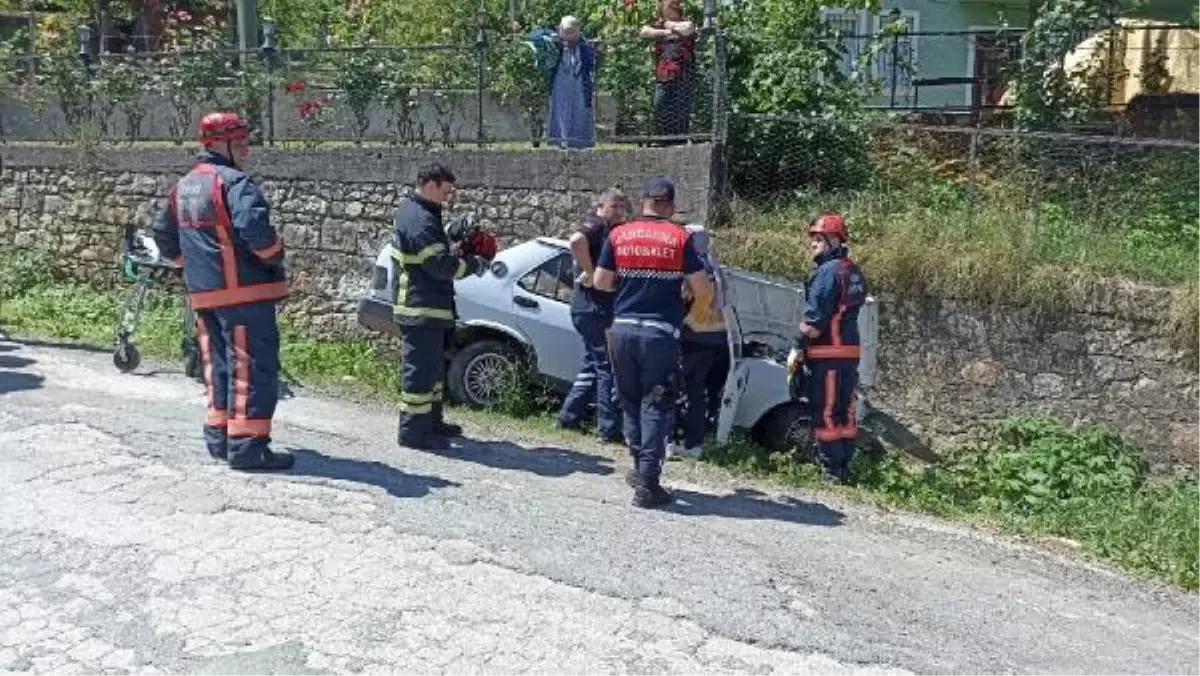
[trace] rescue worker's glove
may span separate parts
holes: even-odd
[[[807,398],[806,386],[809,373],[806,363],[807,339],[801,336],[794,339],[793,344],[787,358],[787,382],[789,394],[792,399],[798,401]]]

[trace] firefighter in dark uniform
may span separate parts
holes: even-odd
[[[583,364],[558,414],[557,423],[562,428],[579,428],[588,406],[594,399],[596,407],[597,435],[603,442],[618,442],[623,440],[615,405],[612,369],[608,353],[607,334],[613,319],[613,293],[593,288],[594,269],[603,245],[612,227],[625,221],[628,209],[626,197],[620,190],[613,188],[602,193],[596,203],[595,212],[588,215],[568,240],[575,260],[575,280],[571,304],[572,323],[582,339],[584,348]]]
[[[702,262],[685,228],[668,220],[674,213],[675,186],[663,178],[652,178],[643,185],[640,216],[611,230],[600,254],[594,281],[596,288],[616,292],[612,332],[614,373],[624,422],[624,431],[636,466],[626,479],[635,490],[633,504],[642,507],[656,507],[670,503],[673,498],[660,484],[665,445],[670,434],[680,377],[680,330],[685,310],[680,282],[685,282],[694,297],[709,298],[713,292]]]
[[[270,450],[272,421],[279,393],[280,341],[275,304],[288,295],[284,264],[284,243],[270,223],[269,208],[263,195],[243,170],[249,155],[250,128],[238,114],[218,112],[205,115],[200,122],[200,140],[204,148],[195,167],[169,190],[167,206],[156,215],[153,237],[162,255],[182,266],[184,281],[195,316],[207,392],[207,414],[203,432],[209,453],[238,470],[283,470],[293,466],[294,456]]]
[[[455,325],[454,281],[470,274],[482,274],[489,264],[485,258],[452,246],[443,223],[443,208],[453,193],[456,179],[451,170],[439,164],[430,164],[419,171],[414,192],[403,200],[396,211],[392,247],[395,264],[394,319],[400,327],[402,339],[400,411],[397,441],[402,446],[430,450],[446,449],[450,438],[462,434],[461,426],[446,423],[442,417],[446,351]]]
[[[805,313],[799,325],[800,336],[797,347],[789,357],[789,371],[795,373],[803,359],[808,369],[807,392],[813,417],[814,434],[818,443],[818,458],[825,478],[840,483],[846,483],[858,430],[855,416],[854,395],[857,384],[861,344],[857,319],[867,295],[867,284],[863,271],[850,259],[847,247],[849,236],[844,218],[835,212],[819,215],[809,226],[808,233],[816,267],[807,283]]]

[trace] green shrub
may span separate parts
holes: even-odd
[[[14,250],[0,257],[0,299],[17,297],[33,289],[47,286],[63,280],[63,273],[60,262],[55,253],[49,248]]]
[[[857,457],[853,470],[860,485],[892,502],[945,516],[984,517],[1015,533],[1056,536],[1073,540],[1095,555],[1133,571],[1150,575],[1193,590],[1197,588],[1200,547],[1200,497],[1195,476],[1181,475],[1165,479],[1145,477],[1137,449],[1103,425],[1069,429],[1053,419],[1039,416],[1015,416],[997,424],[981,442],[959,447],[928,467],[910,470],[893,455],[875,461],[865,456]]]

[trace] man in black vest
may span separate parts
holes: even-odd
[[[559,412],[557,422],[562,428],[578,428],[594,396],[597,414],[597,433],[603,442],[618,442],[623,440],[613,393],[613,375],[607,347],[607,332],[612,326],[614,293],[594,288],[592,279],[602,246],[611,229],[625,221],[629,208],[624,192],[613,188],[602,193],[596,203],[594,212],[586,217],[569,240],[575,263],[575,281],[571,305],[572,323],[583,340],[584,350],[583,364]]]

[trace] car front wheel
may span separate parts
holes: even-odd
[[[811,429],[811,420],[804,406],[797,403],[790,403],[778,407],[768,413],[758,426],[756,437],[758,442],[773,452],[796,452],[801,460],[812,461],[815,457],[815,441]]]
[[[486,339],[470,343],[456,352],[449,363],[448,382],[451,397],[457,403],[474,408],[486,408],[496,405],[506,388],[511,388],[514,376],[515,355],[512,346],[500,340]]]

